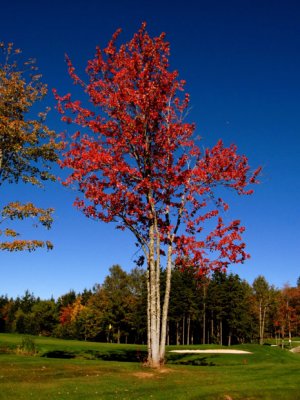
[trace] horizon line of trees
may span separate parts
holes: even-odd
[[[300,277],[295,287],[286,286],[278,289],[268,283],[262,275],[258,276],[251,285],[237,275],[216,271],[209,277],[195,277],[194,272],[187,269],[183,270],[175,269],[172,275],[171,297],[167,328],[166,344],[184,345],[217,343],[223,345],[254,342],[262,344],[266,338],[287,339],[300,335]],[[9,298],[5,295],[0,296],[0,332],[16,333],[58,337],[59,338],[121,343],[147,343],[147,290],[146,271],[137,267],[126,273],[119,265],[113,265],[103,284],[97,284],[91,289],[85,289],[81,294],[71,290],[57,299],[44,300],[36,297],[27,290],[22,297]],[[164,288],[161,284],[161,295],[164,296]]]

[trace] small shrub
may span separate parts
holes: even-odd
[[[37,348],[33,339],[29,337],[24,337],[23,336],[22,341],[20,346],[18,346],[17,351],[18,354],[31,355],[36,355],[37,353]]]

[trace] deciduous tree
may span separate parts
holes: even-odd
[[[18,64],[21,51],[18,49],[14,50],[13,46],[10,42],[7,47],[0,43],[0,180],[0,186],[7,184],[15,184],[19,182],[29,183],[36,186],[43,186],[43,182],[47,180],[54,180],[55,178],[50,169],[50,165],[57,160],[56,150],[61,146],[55,143],[55,133],[49,129],[45,122],[47,112],[42,112],[35,116],[32,109],[44,98],[47,92],[47,86],[41,82],[41,77],[36,68],[35,61],[31,59],[22,64]],[[46,228],[51,228],[53,208],[44,209],[36,206],[31,202],[24,204],[18,201],[12,201],[6,205],[2,203],[0,211],[0,222],[2,226],[8,223],[7,227],[0,230],[0,234],[5,238],[0,244],[0,250],[16,251],[21,250],[34,250],[39,247],[52,248],[52,244],[48,241],[19,239],[20,233],[10,227],[12,221],[18,221],[28,218],[32,218]]]
[[[265,327],[266,323],[267,313],[271,303],[271,291],[272,289],[264,277],[260,275],[254,281],[252,286],[254,295],[254,305],[258,319],[259,325],[259,342],[262,346],[264,342]]]
[[[226,224],[222,215],[229,207],[218,195],[216,188],[227,187],[241,195],[253,193],[247,187],[249,183],[255,183],[259,169],[251,174],[246,156],[239,156],[235,145],[226,147],[221,140],[211,149],[200,150],[193,138],[195,126],[185,120],[189,105],[189,95],[184,92],[184,81],[179,79],[178,72],[169,70],[169,44],[165,39],[165,33],[151,39],[144,24],[130,41],[118,47],[116,43],[120,30],[115,33],[106,48],[97,50],[94,58],[88,62],[86,71],[88,78],[86,83],[79,77],[71,61],[67,58],[69,72],[74,82],[82,87],[92,105],[88,106],[77,100],[73,100],[70,94],[60,96],[55,93],[63,120],[81,126],[80,130],[71,138],[66,138],[66,149],[61,165],[72,172],[64,184],[77,187],[83,196],[77,199],[75,205],[89,217],[106,222],[115,222],[119,229],[132,231],[143,252],[140,262],[144,259],[147,265],[148,281],[148,360],[151,367],[159,367],[164,361],[165,354],[166,332],[172,265],[193,266],[201,275],[210,270],[226,268],[228,264],[243,262],[248,256],[241,236],[244,230],[238,219]],[[161,305],[160,286],[160,268],[166,268],[165,294]],[[206,221],[216,219],[213,229]]]
[[[292,334],[297,335],[300,320],[299,316],[300,306],[300,287],[292,287],[285,285],[281,292],[278,314],[279,317],[277,321],[280,327],[280,331],[282,339],[284,339],[287,332],[290,342],[292,338]]]

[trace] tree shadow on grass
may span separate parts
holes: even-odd
[[[43,354],[42,357],[50,358],[65,359],[83,358],[89,360],[115,361],[122,362],[137,362],[142,363],[146,362],[147,358],[147,351],[135,350],[131,350],[125,349],[123,350],[119,350],[107,351],[103,352],[95,350],[86,350],[82,352],[75,352],[56,350],[49,351]],[[170,352],[167,356],[167,364],[187,365],[202,366],[214,366],[217,365],[206,357],[196,355],[176,354],[170,354]]]
[[[43,354],[42,357],[49,358],[66,359],[71,359],[76,358],[76,354],[71,352],[65,351],[56,350],[54,351],[50,351]]]
[[[181,354],[168,354],[167,359],[167,363],[170,364],[184,365],[205,366],[213,366],[217,365],[213,362],[209,361],[207,357],[191,355]]]
[[[85,352],[90,358],[95,359],[100,359],[105,361],[138,362],[144,362],[147,358],[147,353],[146,351],[136,350],[121,350],[111,351],[101,352],[94,350],[90,350]]]
[[[65,359],[84,358],[90,360],[116,361],[125,362],[144,362],[147,358],[147,352],[139,350],[122,350],[108,351],[102,352],[95,350],[86,350],[83,352],[74,352],[55,350],[57,351],[49,351],[43,354],[42,357],[51,358]]]

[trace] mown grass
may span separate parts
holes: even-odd
[[[0,334],[0,386],[0,399],[7,400],[56,400],[72,399],[77,400],[122,399],[126,400],[137,399],[149,399],[194,400],[198,399],[219,400],[241,400],[272,399],[300,400],[300,354],[295,354],[277,347],[252,345],[236,346],[231,347],[251,351],[253,354],[231,355],[216,354],[182,355],[169,353],[169,362],[161,371],[154,371],[143,366],[142,362],[126,362],[126,355],[141,354],[145,350],[145,346],[107,344],[61,340],[41,337],[33,338],[38,351],[37,356],[28,356],[13,353],[22,341],[22,336]],[[65,359],[44,357],[54,351],[71,353],[74,358]],[[212,346],[188,346],[199,348],[207,348]]]

